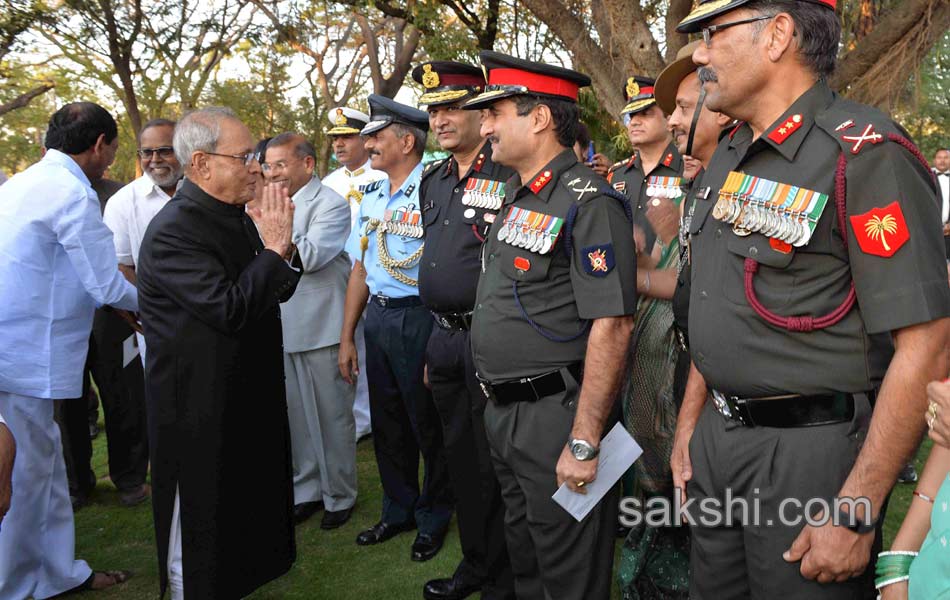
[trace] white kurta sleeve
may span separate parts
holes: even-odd
[[[85,289],[99,306],[109,305],[126,310],[138,311],[137,291],[117,269],[117,261],[111,232],[102,221],[97,200],[82,190],[75,195],[66,199],[61,208],[52,216],[50,225],[58,240],[65,250],[70,261]]]

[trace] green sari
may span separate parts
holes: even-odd
[[[641,506],[645,506],[648,499],[655,496],[673,497],[670,461],[677,414],[677,400],[674,393],[674,375],[678,350],[673,323],[673,312],[671,301],[641,296],[637,307],[635,327],[627,355],[628,370],[621,389],[621,399],[625,426],[645,452],[631,467],[631,493],[641,499]],[[689,533],[686,527],[651,527],[641,524],[630,531],[622,546],[618,578],[624,600],[667,600],[688,598],[689,558]],[[678,269],[680,265],[679,241],[675,237],[662,251],[656,270]]]

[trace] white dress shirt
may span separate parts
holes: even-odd
[[[365,164],[354,171],[350,171],[345,167],[341,167],[330,173],[323,179],[322,183],[341,195],[349,203],[351,216],[351,229],[355,228],[356,220],[360,206],[360,200],[367,187],[374,182],[387,178],[386,173],[371,168],[369,159]]]
[[[103,220],[112,232],[118,263],[125,265],[134,266],[138,261],[139,250],[146,230],[152,219],[172,197],[152,182],[148,175],[143,175],[124,187],[113,195],[106,204]]]
[[[941,214],[943,223],[948,223],[950,220],[950,172],[942,173],[934,169],[934,174],[937,180],[941,196],[942,204],[941,206],[942,210]]]
[[[0,391],[41,398],[75,398],[81,396],[83,367],[85,363],[94,310],[97,306],[110,305],[133,311],[138,311],[136,291],[119,272],[111,232],[102,222],[98,198],[85,174],[70,156],[50,149],[42,160],[10,179],[0,190],[0,351]]]

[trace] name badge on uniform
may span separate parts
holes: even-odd
[[[683,195],[682,180],[680,177],[650,176],[647,180],[647,187],[646,192],[647,196],[653,197],[673,199],[678,198]]]
[[[415,209],[414,204],[407,207],[394,210],[386,210],[384,220],[380,225],[383,231],[387,233],[403,237],[416,238],[422,238],[424,234],[424,230],[421,224],[421,212]]]
[[[486,179],[479,179],[471,178],[467,181],[461,200],[463,205],[478,208],[496,211],[501,208],[505,193],[505,185],[503,182]]]
[[[784,248],[783,244],[799,247],[806,245],[813,235],[828,200],[828,195],[796,186],[777,182],[739,172],[732,171],[727,177],[712,212],[714,218],[733,225],[734,232],[741,236],[758,233],[781,242],[776,249]]]
[[[564,219],[542,213],[512,206],[497,233],[497,239],[516,247],[542,254],[548,253],[554,246],[559,236],[564,223]]]

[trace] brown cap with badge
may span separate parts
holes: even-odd
[[[421,105],[435,106],[453,103],[473,96],[480,93],[485,84],[484,75],[479,68],[468,64],[452,61],[430,61],[417,66],[411,73],[412,79],[423,86],[424,92],[419,101]]]
[[[696,71],[699,67],[692,61],[692,55],[701,42],[697,40],[686,45],[679,50],[676,56],[676,60],[667,66],[657,77],[654,92],[656,102],[666,115],[671,115],[676,107],[676,98],[680,84],[690,74]]]

